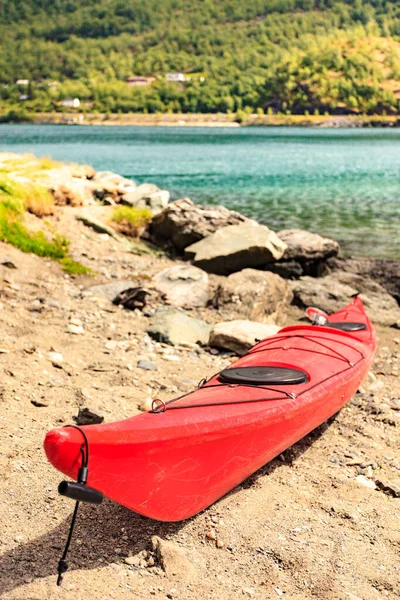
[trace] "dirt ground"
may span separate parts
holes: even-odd
[[[107,422],[137,414],[140,401],[159,396],[165,399],[192,388],[200,379],[219,370],[232,360],[228,354],[169,348],[150,340],[145,331],[147,316],[119,308],[84,291],[93,284],[125,278],[145,284],[151,275],[172,263],[166,258],[140,257],[125,251],[115,240],[95,233],[74,219],[74,209],[66,209],[53,223],[70,239],[74,257],[98,272],[94,277],[66,277],[59,265],[0,243],[0,258],[14,262],[16,269],[0,266],[0,315],[2,325],[0,343],[0,507],[0,595],[4,600],[91,599],[117,600],[121,598],[190,600],[252,598],[257,600],[310,598],[362,600],[395,599],[400,597],[400,543],[399,498],[371,486],[378,480],[400,484],[400,386],[399,381],[400,331],[378,326],[379,347],[372,373],[356,396],[335,416],[208,509],[185,522],[168,524],[145,519],[107,500],[101,506],[81,505],[63,585],[56,588],[56,568],[66,539],[74,503],[58,495],[57,486],[62,476],[47,462],[41,445],[47,430],[70,422],[81,404],[103,414]],[[191,564],[164,569],[155,561],[129,561],[129,557],[145,556],[155,535],[172,543],[171,547],[184,552]],[[136,367],[139,358],[152,359],[159,371],[146,371]],[[47,355],[51,350],[63,354],[61,368],[53,366]],[[211,322],[218,317],[210,308],[195,312]],[[71,320],[85,331],[77,336],[67,330]],[[288,322],[302,315],[293,307]]]

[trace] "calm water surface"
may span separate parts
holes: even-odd
[[[287,228],[305,228],[337,239],[346,254],[353,254],[400,259],[400,130],[367,129],[246,128],[234,129],[137,127],[121,126],[116,127],[51,125],[0,125],[0,151],[28,152],[61,160],[91,164],[98,170],[112,170],[139,182],[150,181],[170,191],[173,199],[185,196],[200,204],[221,204],[255,218],[276,230]]]

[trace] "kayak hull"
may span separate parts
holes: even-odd
[[[224,495],[258,469],[337,412],[353,395],[369,370],[376,345],[376,338],[360,299],[356,298],[349,306],[330,317],[330,321],[357,321],[365,324],[365,331],[348,333],[324,327],[298,326],[284,328],[274,336],[262,341],[232,366],[272,365],[302,369],[307,373],[307,381],[303,384],[260,386],[223,384],[217,375],[196,391],[168,403],[160,410],[139,415],[120,422],[82,427],[90,448],[88,485],[100,491],[109,498],[140,514],[162,521],[179,521],[198,513]],[[67,476],[76,479],[81,462],[82,433],[75,428],[63,427],[48,432],[44,443],[46,455],[51,463]]]

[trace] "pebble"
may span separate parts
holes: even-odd
[[[146,359],[142,359],[138,361],[137,366],[137,367],[145,370],[156,371],[158,370],[157,364],[156,366],[155,363],[150,360]]]
[[[53,351],[48,352],[48,358],[54,367],[61,368],[64,361],[63,355],[61,353]]]
[[[143,412],[147,412],[152,410],[152,408],[153,398],[149,397],[146,397],[138,406],[139,410],[140,410]]]
[[[124,563],[130,566],[138,567],[141,559],[140,558],[139,556],[129,556],[131,557],[127,557],[124,559]]]
[[[83,324],[81,320],[77,318],[73,317],[70,320],[70,324],[77,326],[82,326]]]
[[[112,351],[116,349],[117,345],[117,343],[116,341],[110,340],[105,344],[105,348],[108,350]]]
[[[372,480],[368,479],[362,475],[358,475],[355,479],[358,483],[362,485],[371,489],[376,489],[376,485]]]
[[[0,354],[7,354],[11,351],[8,349],[3,347],[2,349],[0,346]]]
[[[71,323],[67,325],[67,332],[76,335],[81,335],[85,333],[85,331],[83,327],[81,326],[75,325]]]
[[[224,547],[224,543],[221,539],[217,539],[216,542],[216,547],[218,548],[222,548]]]
[[[216,533],[214,529],[210,529],[212,530],[207,531],[206,536],[206,538],[212,540],[216,540],[217,538]]]

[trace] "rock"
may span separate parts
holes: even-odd
[[[220,549],[224,547],[225,544],[224,544],[223,540],[219,539],[217,539],[216,542],[216,547]]]
[[[131,280],[122,280],[106,284],[93,286],[87,289],[95,296],[99,297],[103,297],[107,299],[112,302],[124,291],[128,289],[132,289],[133,283]]]
[[[48,352],[48,358],[51,363],[54,367],[62,368],[62,364],[64,361],[63,355],[61,353],[53,351]]]
[[[170,197],[170,192],[166,190],[160,190],[152,194],[144,199],[144,208],[146,207],[150,209],[155,215],[160,212],[168,205]]]
[[[190,317],[185,311],[179,308],[167,307],[162,307],[157,309],[151,320],[151,324],[147,330],[147,333],[158,341],[167,343],[173,345],[179,345],[187,343],[192,343],[205,345],[208,343],[211,326],[204,321]]]
[[[248,219],[239,213],[228,209],[222,206],[200,206],[196,205],[188,198],[184,198],[171,203],[163,211],[154,217],[149,226],[149,234],[155,243],[163,245],[167,245],[181,251],[186,247],[206,237],[215,232],[222,227],[246,222]]]
[[[75,325],[71,323],[67,325],[67,332],[76,335],[81,335],[85,333],[85,331],[83,327],[79,325]]]
[[[73,417],[73,419],[77,425],[89,425],[100,424],[104,421],[104,417],[93,411],[87,408],[79,407],[78,415]]]
[[[109,171],[102,171],[97,173],[92,177],[92,181],[95,182],[98,187],[102,187],[108,191],[109,191],[113,188],[117,189],[121,193],[129,193],[134,191],[137,187],[135,182],[120,175]]]
[[[156,275],[153,279],[154,287],[163,294],[167,303],[174,306],[185,308],[202,307],[206,306],[208,299],[208,284],[209,282],[207,273],[196,267],[187,265],[178,265],[173,267],[165,269]]]
[[[131,310],[139,309],[141,310],[145,307],[146,301],[146,297],[151,293],[148,291],[141,287],[131,287],[124,290],[117,295],[113,300],[113,304],[117,305],[121,305],[125,308]]]
[[[362,475],[358,475],[355,479],[357,482],[365,487],[367,487],[371,489],[376,489],[376,487],[375,483],[371,480]]]
[[[138,368],[140,368],[146,370],[154,371],[158,370],[158,368],[156,364],[150,360],[144,359],[140,359],[137,364]]]
[[[254,221],[247,221],[241,224],[225,227],[204,239],[190,246],[185,249],[185,256],[193,259],[194,264],[208,272],[224,275],[239,271],[247,267],[261,267],[282,257],[287,246],[277,236],[274,232],[264,225],[260,225]]]
[[[148,412],[152,410],[153,402],[154,399],[150,397],[148,397],[144,399],[138,404],[138,409],[143,412]]]
[[[213,327],[210,336],[209,345],[215,347],[233,351],[241,356],[247,353],[249,349],[259,341],[275,334],[279,331],[280,327],[275,325],[243,320],[235,320],[231,321],[219,323]]]
[[[219,286],[214,299],[214,304],[225,317],[230,320],[239,316],[252,321],[284,323],[288,305],[292,302],[293,294],[286,280],[276,274],[252,269],[245,269],[227,277]]]
[[[292,278],[307,275],[318,277],[322,276],[326,271],[326,262],[330,257],[337,256],[339,249],[339,244],[335,241],[304,230],[293,229],[291,230],[283,230],[277,233],[278,237],[287,245],[285,252],[281,260],[277,264],[273,265],[272,270],[284,277]]]
[[[348,303],[358,292],[365,305],[368,315],[372,322],[390,326],[400,319],[400,309],[395,299],[379,284],[371,279],[344,272],[336,272],[323,278],[317,279],[306,276],[297,281],[289,282],[295,297],[293,303],[300,307],[311,306],[316,306],[328,313],[334,312]]]
[[[165,190],[161,190],[156,186],[152,184],[141,184],[135,191],[123,196],[121,203],[138,208],[139,209],[147,208],[155,215],[161,212],[168,204],[170,197],[169,191]]]
[[[2,259],[0,263],[1,266],[11,269],[17,269],[17,267],[12,261],[5,258],[6,259]]]
[[[118,234],[113,227],[107,225],[101,221],[94,218],[87,211],[80,214],[81,215],[76,215],[76,219],[100,234],[106,234],[118,241],[124,248],[134,254],[156,256],[158,252],[138,240],[128,239],[122,235]]]
[[[375,479],[375,483],[378,489],[389,495],[390,495],[396,498],[400,498],[400,480],[396,483],[392,481],[387,480]]]
[[[333,270],[345,271],[351,273],[364,277],[366,276],[376,281],[384,287],[386,291],[394,297],[400,305],[400,262],[394,260],[366,258],[337,258],[332,258],[328,261],[329,267]]]
[[[136,187],[136,189],[124,195],[121,200],[122,204],[138,207],[138,203],[143,200],[148,198],[161,190],[155,185],[150,183],[143,183]]]
[[[139,567],[141,559],[141,557],[139,556],[129,556],[131,557],[127,557],[124,559],[124,563],[130,566],[137,567]]]
[[[194,552],[189,552],[172,542],[164,540],[157,536],[152,536],[152,544],[156,559],[165,573],[169,576],[178,576],[180,582],[187,582],[195,579],[199,576],[196,567],[199,563],[199,559]]]

